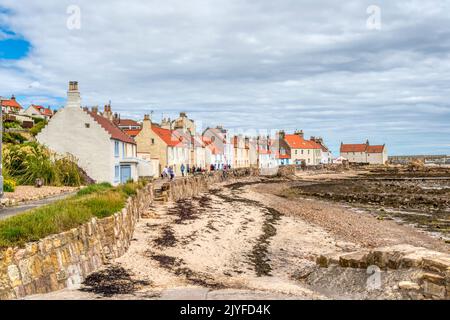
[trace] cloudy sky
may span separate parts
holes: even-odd
[[[356,143],[368,139],[372,143],[386,143],[390,154],[450,153],[450,1],[374,1],[226,0],[93,1],[83,0],[57,0],[35,1],[0,0],[0,96],[9,97],[13,92],[24,106],[33,103],[58,107],[64,104],[68,80],[78,80],[84,105],[103,105],[111,99],[114,112],[137,119],[152,109],[154,119],[159,120],[162,114],[173,117],[183,110],[204,126],[219,124],[238,130],[303,129],[307,136],[322,136],[336,154],[341,141]],[[370,5],[377,5],[380,10],[380,19]]]

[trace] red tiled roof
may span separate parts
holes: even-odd
[[[365,152],[367,147],[367,144],[341,144],[340,151],[345,153],[348,152]]]
[[[53,115],[53,111],[49,108],[51,107],[46,108],[40,105],[31,105],[42,115],[47,116],[51,116]]]
[[[291,149],[321,149],[321,146],[315,142],[310,140],[306,140],[295,134],[286,134],[284,139]]]
[[[189,143],[189,137],[188,137],[184,134],[183,133],[176,130],[171,130],[162,128],[158,126],[153,126],[152,124],[152,129],[168,146],[175,147],[180,147]]]
[[[136,121],[131,119],[115,119],[113,120],[116,125],[120,127],[121,126],[139,126],[140,128],[140,124]]]
[[[1,105],[5,107],[9,107],[18,109],[22,109],[22,106],[16,101],[14,97],[10,98],[12,99],[2,100],[1,101]]]
[[[141,129],[122,129],[126,134],[134,138],[136,136],[140,133]]]
[[[276,158],[279,159],[290,159],[290,156],[287,154],[285,154],[283,155],[278,152],[277,151]]]
[[[111,135],[111,139],[113,139],[132,144],[135,144],[135,142],[133,138],[132,138],[126,134],[119,128],[113,123],[106,118],[102,116],[97,113],[94,113],[90,111],[86,111],[97,123]]]
[[[384,145],[371,145],[373,146],[368,146],[367,151],[369,153],[383,153],[384,147]]]

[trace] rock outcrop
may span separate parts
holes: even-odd
[[[317,258],[316,263],[322,267],[338,266],[346,268],[367,268],[370,266],[376,266],[382,270],[386,270],[417,269],[418,271],[410,281],[401,281],[398,285],[399,289],[404,291],[405,295],[414,298],[448,299],[450,295],[450,255],[445,253],[429,250],[425,248],[408,245],[396,245],[367,250],[362,250],[349,253],[337,253],[321,255]]]

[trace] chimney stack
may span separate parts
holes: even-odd
[[[98,112],[98,106],[95,106],[91,108],[91,112],[95,114],[99,113]]]
[[[104,111],[103,116],[109,120],[112,121],[113,119],[113,115],[112,111],[111,106],[110,104],[104,106]]]
[[[304,138],[304,134],[303,130],[296,130],[294,133],[294,134],[299,136],[303,139]]]
[[[279,136],[280,139],[284,139],[285,137],[285,131],[283,130],[281,130],[278,132]]]
[[[81,99],[80,94],[78,90],[78,82],[76,81],[70,81],[69,84],[69,89],[67,93],[67,99],[66,108],[81,108]]]

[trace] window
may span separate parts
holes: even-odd
[[[120,175],[120,168],[119,166],[115,166],[115,172],[114,181],[117,181],[115,182],[119,181]]]
[[[90,124],[89,123],[85,123],[85,128],[90,128]]]
[[[298,150],[295,150],[295,154],[297,155]]]
[[[305,153],[304,152],[304,150],[301,150],[301,154]]]
[[[122,157],[126,157],[126,147],[125,143],[122,143]]]
[[[155,144],[155,141],[153,137],[151,140],[152,145],[153,144]]]
[[[310,154],[310,150],[308,150],[308,156]]]
[[[119,157],[119,141],[114,141],[115,145],[114,146],[114,153],[115,157]]]

